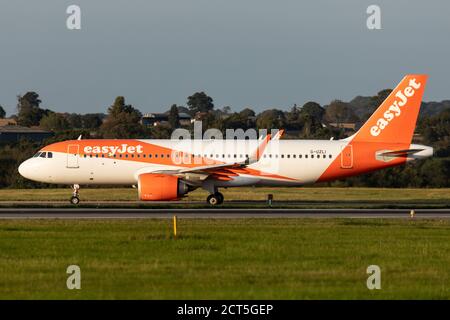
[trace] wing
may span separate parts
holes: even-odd
[[[232,177],[238,175],[237,171],[259,161],[264,152],[265,149],[271,138],[271,134],[269,134],[262,139],[261,139],[259,144],[255,151],[244,161],[231,163],[223,163],[189,168],[185,168],[174,170],[164,170],[152,171],[155,173],[175,175],[186,180],[191,180],[193,181],[198,180],[202,181],[209,177],[224,181],[232,180]]]

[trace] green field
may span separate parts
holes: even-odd
[[[413,204],[418,204],[422,206],[450,207],[450,189],[397,189],[375,188],[257,188],[245,187],[247,188],[237,188],[221,189],[225,197],[224,206],[236,205],[239,201],[260,201],[259,204],[263,206],[268,194],[274,194],[274,206],[278,206],[277,201],[285,202],[279,205],[285,206],[292,202],[296,202],[294,206],[318,207],[322,206],[343,207],[364,207],[397,206]],[[70,205],[68,201],[72,191],[68,188],[58,189],[0,189],[0,205],[18,205],[27,201],[46,201],[48,205],[54,202],[58,205]],[[113,206],[115,202],[127,201],[129,206],[155,206],[150,202],[137,202],[137,190],[132,188],[83,188],[80,193],[81,205],[88,203],[107,201]],[[206,191],[199,189],[191,193],[180,202],[184,205],[192,201],[205,201],[207,195]],[[252,203],[252,207],[259,203]],[[178,201],[172,204],[177,205]]]
[[[171,236],[171,220],[136,220],[0,220],[0,299],[83,299],[87,298],[136,299],[214,299],[218,298],[239,299],[386,299],[450,299],[450,221],[443,220],[319,219],[178,219],[179,238],[175,239]],[[366,286],[366,267],[373,264],[380,265],[382,290],[368,290]],[[81,267],[81,290],[66,290],[66,267],[73,264]]]

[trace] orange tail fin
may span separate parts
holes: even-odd
[[[410,143],[414,132],[427,79],[427,75],[406,75],[392,92],[354,136],[352,141],[359,142],[371,142]]]

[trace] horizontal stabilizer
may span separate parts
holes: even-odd
[[[425,149],[403,149],[405,150],[387,151],[379,154],[380,156],[397,157],[407,157],[410,155],[423,151]]]

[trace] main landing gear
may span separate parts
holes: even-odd
[[[217,191],[213,194],[210,194],[207,198],[207,202],[211,205],[213,206],[218,205],[223,203],[224,199],[224,198],[223,194]]]
[[[79,196],[79,192],[80,186],[78,184],[74,184],[72,187],[73,191],[72,196],[70,200],[71,203],[75,205],[79,204],[80,201]]]

